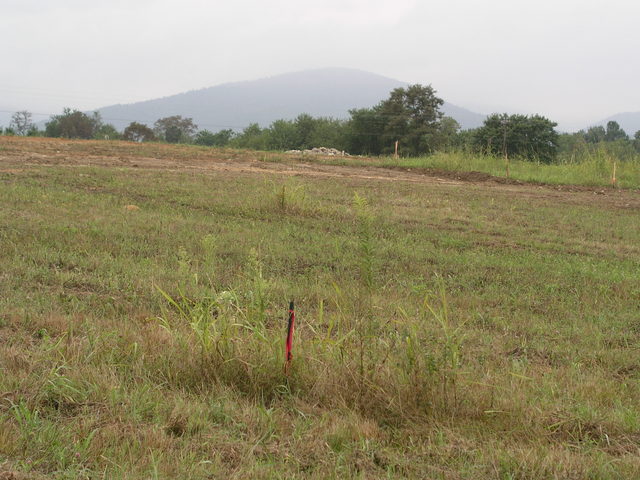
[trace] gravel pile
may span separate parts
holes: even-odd
[[[333,148],[321,147],[314,147],[316,148],[301,150],[290,150],[285,153],[300,154],[324,155],[327,156],[351,156],[347,153]]]

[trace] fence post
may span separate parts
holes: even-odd
[[[617,187],[616,168],[616,163],[614,160],[613,164],[613,168],[611,180],[612,187],[615,188]]]

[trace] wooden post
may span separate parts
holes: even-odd
[[[611,182],[613,188],[615,188],[617,187],[616,170],[616,163],[614,160],[613,164],[613,168]]]
[[[397,139],[395,142],[395,145],[394,158],[398,158],[398,146],[399,142]]]
[[[504,118],[502,122],[503,130],[503,152],[506,164],[506,177],[509,178],[510,176],[510,168],[508,154],[506,139],[507,139],[507,125],[508,121]]]

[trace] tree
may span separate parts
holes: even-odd
[[[139,142],[144,142],[153,141],[155,138],[154,132],[147,125],[136,122],[131,122],[125,129],[123,133],[123,139],[128,141]]]
[[[319,117],[321,118],[314,118],[314,126],[309,137],[305,141],[308,146],[305,148],[321,147],[321,146],[333,148],[340,150],[346,150],[345,139],[345,121],[336,119]]]
[[[158,120],[154,123],[154,130],[157,136],[165,140],[170,143],[189,142],[197,130],[197,125],[194,123],[192,118],[184,118],[179,115],[174,115],[176,116],[165,117]]]
[[[49,137],[57,137],[74,138],[89,139],[93,138],[102,125],[100,114],[96,112],[91,116],[77,110],[72,110],[66,107],[62,114],[51,117],[51,120],[46,124],[45,135]]]
[[[392,91],[389,98],[381,103],[379,112],[382,116],[385,124],[383,140],[385,146],[383,150],[390,152],[393,148],[392,143],[398,139],[403,153],[410,155],[418,155],[431,152],[439,146],[438,137],[438,132],[443,114],[439,109],[443,105],[444,101],[436,96],[435,90],[430,86],[424,86],[418,84],[403,88],[397,88]]]
[[[441,119],[438,127],[437,134],[434,138],[439,146],[451,146],[456,145],[458,132],[459,132],[461,128],[459,123],[455,119],[451,117],[446,116]]]
[[[633,145],[637,152],[640,152],[640,130],[639,130],[635,132],[633,141]]]
[[[441,127],[442,113],[440,109],[444,102],[436,96],[436,91],[430,86],[412,85],[405,88],[395,88],[387,99],[371,109],[357,109],[349,111],[351,118],[347,125],[346,142],[351,153],[363,154],[393,153],[395,141],[399,142],[401,153],[405,155],[417,155],[429,153],[441,146],[443,138]]]
[[[175,125],[171,125],[166,128],[164,135],[165,139],[168,143],[178,143],[184,139],[183,132],[179,126]]]
[[[299,148],[300,144],[298,130],[294,122],[286,120],[275,120],[270,126],[267,131],[267,146],[269,149],[280,150],[287,150]]]
[[[449,143],[449,144],[457,149],[465,151],[471,151],[475,149],[475,141],[476,129],[467,129],[458,131],[452,138]]]
[[[606,132],[603,126],[591,126],[584,135],[584,137],[587,143],[594,143],[592,144],[599,143],[605,141],[606,136]]]
[[[618,140],[628,140],[628,136],[624,130],[620,126],[616,121],[608,121],[606,128],[605,137],[605,141],[612,142]]]
[[[295,148],[304,149],[308,149],[314,147],[324,146],[322,145],[312,145],[312,138],[317,125],[317,120],[310,115],[305,113],[303,113],[296,118],[294,122],[297,133],[298,144]]]
[[[581,131],[574,133],[563,133],[558,136],[558,153],[563,156],[566,162],[572,163],[581,158],[589,152],[588,144],[585,138],[585,131]]]
[[[345,135],[346,148],[351,154],[370,155],[379,155],[382,151],[382,139],[384,132],[384,120],[379,113],[379,107],[370,108],[354,109],[349,111],[350,118],[345,127],[346,131]]]
[[[483,126],[477,129],[474,136],[474,144],[483,152],[497,155],[518,156],[550,164],[556,157],[558,148],[558,134],[555,130],[557,124],[539,115],[528,116],[524,115],[509,115],[505,113],[491,115],[485,119]]]
[[[226,129],[215,133],[205,130],[198,132],[195,138],[194,143],[198,145],[211,146],[215,146],[222,147],[227,145],[234,136],[234,131],[230,129]]]
[[[102,124],[96,131],[94,135],[94,139],[115,140],[122,138],[121,133],[116,129],[114,125],[110,124]]]
[[[32,124],[28,131],[26,135],[30,137],[41,136],[43,132],[39,130],[35,124]]]
[[[268,133],[268,129],[263,129],[256,123],[252,123],[243,130],[242,133],[234,137],[231,142],[234,147],[258,150],[263,150],[267,148]]]
[[[10,127],[15,133],[15,134],[24,136],[28,134],[34,127],[32,120],[32,114],[25,110],[14,113],[11,118]]]

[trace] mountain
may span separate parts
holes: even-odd
[[[605,119],[595,123],[595,125],[599,125],[606,126],[607,122],[612,121],[616,121],[629,136],[633,137],[636,132],[640,130],[640,112],[625,112],[616,114]]]
[[[157,119],[173,115],[179,115],[192,118],[199,128],[214,131],[229,128],[240,130],[251,123],[257,123],[264,127],[278,119],[293,119],[302,113],[325,117],[348,118],[348,109],[370,107],[385,99],[394,88],[406,86],[405,82],[358,70],[338,68],[325,68],[284,74],[258,80],[230,83],[151,100],[130,104],[109,106],[98,109],[105,122],[113,124],[117,129],[124,129],[132,120],[152,126]],[[474,128],[482,124],[485,116],[445,102],[442,111],[457,120],[463,128]]]
[[[482,126],[487,115],[474,112],[464,108],[445,102],[442,109],[445,115],[453,118],[461,125],[462,129],[473,129]]]

